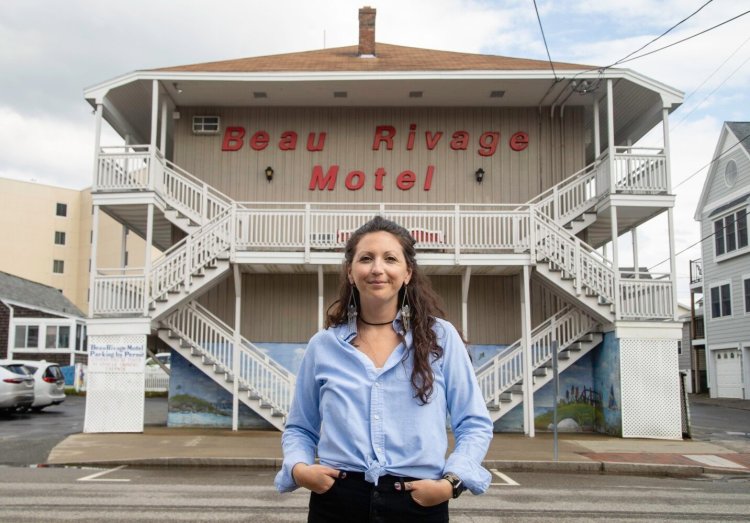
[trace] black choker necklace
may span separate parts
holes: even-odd
[[[371,326],[381,326],[390,324],[395,320],[390,320],[385,322],[379,323],[372,323],[365,320],[360,316],[360,318],[359,319],[364,323]]]

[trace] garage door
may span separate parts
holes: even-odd
[[[715,356],[717,379],[717,396],[728,398],[743,398],[742,369],[742,364],[741,353],[739,349],[724,349],[715,351]]]

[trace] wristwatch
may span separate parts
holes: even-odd
[[[451,483],[453,491],[452,495],[453,499],[458,498],[461,493],[466,489],[460,477],[453,473],[449,472],[443,475],[442,479],[444,479]]]

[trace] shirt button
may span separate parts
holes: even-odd
[[[377,420],[381,419],[380,418],[380,416],[378,415],[374,415],[374,419]]]
[[[375,386],[378,387],[380,387],[381,386],[380,382],[375,382]]]

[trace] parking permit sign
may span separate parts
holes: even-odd
[[[141,344],[104,344],[92,343],[89,347],[89,361],[88,359],[89,372],[120,373],[144,373],[146,350],[145,345]]]

